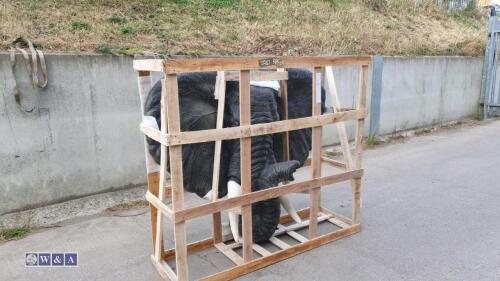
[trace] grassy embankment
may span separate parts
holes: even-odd
[[[301,1],[203,0],[150,1],[100,0],[69,1],[25,0],[21,1],[1,1],[0,10],[0,49],[8,49],[9,43],[19,36],[26,36],[36,43],[42,50],[108,53],[112,51],[124,54],[132,54],[147,51],[168,55],[175,54],[201,55],[210,54],[245,54],[266,53],[280,55],[372,54],[393,55],[483,55],[488,20],[474,9],[459,13],[451,13],[438,9],[432,0],[422,0],[415,6],[415,0],[305,0]]]

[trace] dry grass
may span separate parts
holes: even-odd
[[[487,19],[474,12],[451,14],[437,9],[431,0],[420,0],[417,7],[414,0],[313,0],[296,1],[218,0],[153,0],[149,1],[97,0],[69,1],[25,0],[21,1],[3,1],[0,5],[0,49],[7,49],[10,42],[19,36],[25,36],[31,39],[43,50],[108,52],[115,50],[127,54],[151,51],[167,55],[176,54],[198,55],[215,53],[228,54],[270,53],[280,55],[324,54],[440,55],[482,55],[486,37]]]

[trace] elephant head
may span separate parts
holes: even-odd
[[[283,162],[281,134],[252,137],[251,166],[252,192],[276,186],[281,182],[293,180],[293,174],[307,159],[311,145],[311,129],[305,129],[290,132],[290,161]],[[216,73],[186,73],[178,76],[178,83],[181,131],[194,131],[216,128],[217,102],[214,97]],[[215,146],[213,142],[184,145],[182,150],[184,189],[195,193],[200,197],[211,197],[211,187]],[[287,199],[283,197],[266,200],[252,204],[253,238],[255,242],[267,240],[274,232],[278,224],[280,215],[280,201],[294,219],[300,220]],[[233,197],[241,194],[240,177],[240,140],[222,141],[218,197]],[[310,71],[299,69],[289,69],[288,92],[288,105],[289,119],[311,116],[312,108],[312,76]],[[281,120],[281,100],[277,91],[270,88],[251,86],[251,124],[266,123]],[[226,82],[226,99],[224,117],[224,127],[239,126],[239,82]],[[145,104],[145,115],[154,116],[160,127],[160,108],[161,84],[157,83],[151,90]],[[230,223],[233,236],[238,241],[241,226],[238,222],[239,216],[230,212]],[[149,151],[156,162],[160,163],[160,145],[155,141],[148,138]],[[324,106],[324,91],[321,102]]]

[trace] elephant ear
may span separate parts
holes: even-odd
[[[308,117],[312,115],[312,74],[309,70],[303,69],[298,69],[290,68],[288,71],[287,89],[288,93],[288,114],[289,119]],[[308,157],[311,146],[311,128],[299,130],[289,132],[290,160],[297,160],[303,166]],[[322,113],[326,112],[325,103],[325,92],[322,87],[321,95]]]
[[[217,102],[214,98],[214,93],[216,73],[187,73],[178,76],[179,105],[180,111],[180,121],[181,131],[195,131],[216,128],[217,108]],[[203,197],[211,189],[213,173],[213,163],[215,148],[214,142],[206,142],[204,143],[191,144],[182,146],[184,187],[187,191],[196,193],[199,197]],[[147,115],[155,117],[159,127],[161,127],[160,113],[161,87],[161,83],[157,82],[151,90],[146,100],[144,112]],[[219,183],[219,197],[223,197],[227,193],[227,189],[225,185],[227,181],[227,164],[229,157],[227,150],[222,148],[221,153],[221,161]],[[160,161],[160,145],[154,140],[147,138],[148,148],[150,153],[158,164]],[[167,161],[167,168],[170,165]]]

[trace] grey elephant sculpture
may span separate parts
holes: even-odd
[[[289,132],[290,161],[283,161],[282,138],[280,134],[258,136],[252,137],[251,168],[252,192],[277,186],[281,182],[293,180],[293,173],[306,162],[311,146],[311,129],[303,129]],[[178,75],[178,84],[181,131],[194,131],[216,128],[217,102],[214,97],[216,72],[206,72],[204,73],[187,73]],[[182,150],[184,189],[196,193],[199,197],[212,198],[211,189],[215,146],[213,142],[184,145]],[[278,225],[280,214],[280,202],[296,222],[301,220],[286,197],[280,197],[252,204],[253,240],[259,242],[267,240],[272,236]],[[287,82],[288,94],[288,109],[289,119],[311,116],[312,108],[312,72],[302,69],[288,69],[289,78]],[[222,141],[218,199],[225,196],[232,197],[241,195],[240,176],[240,143],[239,139]],[[251,124],[266,123],[281,120],[281,100],[277,90],[251,85]],[[226,86],[226,97],[223,127],[239,126],[239,81],[227,81]],[[161,83],[157,82],[151,90],[145,102],[145,115],[153,116],[160,127],[160,111]],[[238,215],[230,212],[229,216],[231,229],[234,239],[238,241],[241,228]],[[155,141],[148,138],[149,151],[158,164],[160,161],[160,145]],[[325,93],[322,88],[322,112],[324,112]]]

